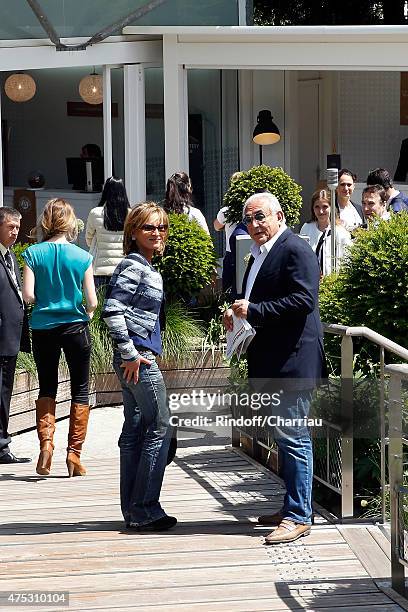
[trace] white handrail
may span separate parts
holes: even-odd
[[[398,344],[369,328],[364,326],[350,326],[350,327],[342,325],[323,323],[323,327],[326,332],[339,335],[357,337],[363,337],[371,341],[381,347],[403,359],[408,361],[408,349]]]

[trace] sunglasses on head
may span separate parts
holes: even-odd
[[[272,213],[266,214],[260,210],[252,215],[245,215],[243,218],[243,223],[248,226],[250,224],[255,220],[261,223],[266,219],[266,217],[270,215]]]
[[[144,224],[141,228],[143,231],[150,232],[157,230],[161,233],[167,232],[168,226],[169,225],[165,224],[154,225],[150,224]]]

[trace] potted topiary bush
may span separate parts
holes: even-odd
[[[212,239],[195,220],[189,220],[187,215],[171,213],[169,217],[169,234],[163,257],[155,258],[154,265],[161,274],[163,278],[165,294],[167,301],[182,300],[188,303],[198,294],[200,290],[211,282],[214,276],[217,260]]]
[[[227,221],[234,223],[241,221],[243,206],[246,200],[255,193],[265,190],[269,191],[276,196],[282,207],[288,225],[292,226],[299,222],[300,211],[302,207],[301,188],[281,167],[272,167],[264,165],[254,167],[247,171],[243,171],[231,184],[224,196],[224,205],[228,206],[228,210],[226,214]]]

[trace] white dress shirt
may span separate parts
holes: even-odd
[[[346,248],[352,244],[351,234],[341,225],[337,223],[336,228],[336,257],[339,262],[343,259],[346,254]],[[324,236],[321,254],[320,252],[319,262],[323,276],[331,273],[332,269],[331,248],[331,235],[325,230],[326,235]],[[300,236],[309,236],[309,244],[315,253],[323,232],[318,227],[317,222],[313,221],[304,224],[300,231]]]
[[[277,233],[267,242],[260,246],[256,245],[256,244],[251,247],[251,253],[254,258],[254,261],[249,272],[246,285],[245,299],[248,300],[258,273],[269,252],[279,237],[287,228],[286,224],[283,223]]]
[[[231,250],[230,246],[229,241],[233,232],[237,225],[237,223],[229,223],[226,219],[225,214],[229,207],[225,206],[218,211],[216,218],[220,224],[224,225],[226,245],[225,248],[226,252],[230,252]]]
[[[358,212],[354,206],[350,202],[343,208],[339,207],[339,216],[342,223],[346,230],[351,231],[357,227],[362,224],[362,220]]]

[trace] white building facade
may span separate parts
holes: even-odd
[[[114,173],[124,177],[131,203],[163,197],[166,178],[178,169],[191,173],[198,201],[210,225],[219,207],[231,173],[260,163],[258,147],[252,143],[252,134],[259,110],[269,109],[282,135],[280,142],[263,148],[263,162],[273,166],[282,166],[304,189],[304,218],[308,216],[310,194],[325,176],[326,155],[335,151],[341,155],[342,165],[354,171],[363,183],[370,168],[381,166],[395,172],[402,140],[408,136],[408,125],[401,125],[400,104],[402,93],[400,82],[408,56],[408,34],[404,26],[302,27],[196,26],[138,25],[125,27],[121,36],[112,36],[81,51],[58,51],[49,39],[0,40],[0,67],[3,82],[13,71],[29,72],[36,82],[37,94],[27,103],[16,103],[1,95],[3,181],[0,185],[0,202],[9,203],[15,188],[24,187],[30,171],[39,170],[45,175],[47,192],[71,194],[64,159],[79,154],[82,145],[89,142],[99,144],[104,156],[105,178]],[[79,101],[78,82],[94,68],[104,76],[103,117],[69,115],[67,103]],[[245,21],[246,2],[234,2],[236,23]],[[79,216],[99,198],[90,194]],[[87,37],[64,39],[65,44],[85,42]],[[108,112],[113,101],[116,110]]]

